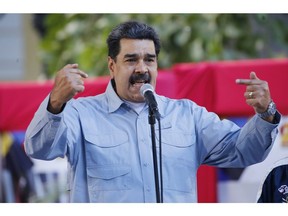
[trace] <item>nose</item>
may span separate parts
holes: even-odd
[[[138,73],[144,73],[148,72],[148,68],[144,61],[143,60],[139,60],[135,68],[135,72]]]

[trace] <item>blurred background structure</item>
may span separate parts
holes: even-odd
[[[27,80],[29,79],[34,80],[39,78],[43,72],[41,60],[38,55],[39,51],[39,38],[37,32],[34,27],[33,20],[33,15],[25,14],[0,14],[0,45],[1,49],[0,54],[0,81],[11,80]]]
[[[56,72],[68,63],[78,63],[82,69],[89,74],[92,79],[108,75],[106,39],[111,29],[119,23],[130,19],[146,22],[156,28],[162,42],[162,47],[159,57],[159,68],[168,72],[177,68],[177,64],[200,63],[194,68],[201,69],[201,63],[205,62],[209,64],[224,61],[240,61],[250,59],[288,59],[288,14],[283,14],[0,14],[0,91],[2,83],[4,91],[8,84],[14,83],[19,87],[22,83],[38,81],[44,82],[53,78]],[[24,153],[23,146],[24,131],[2,131],[0,118],[0,202],[66,202],[67,198],[65,190],[66,176],[66,159],[59,159],[47,162],[29,159]],[[288,154],[288,144],[282,145],[278,136],[276,147],[266,162],[247,169],[217,169],[217,202],[254,202],[261,176],[277,156]],[[230,119],[241,125],[250,117],[246,115]],[[254,182],[250,180],[255,170],[259,172]],[[0,103],[0,113],[9,108]],[[206,82],[201,90],[206,91],[210,88]],[[287,137],[287,122],[282,124]],[[22,103],[20,109],[27,105],[24,98]],[[17,165],[15,157],[22,160]],[[278,96],[285,98],[286,94],[284,93]],[[288,80],[278,80],[282,83]],[[183,69],[178,66],[179,72]],[[45,91],[51,87],[49,84]],[[11,97],[12,102],[16,97]],[[192,92],[188,88],[186,92]]]
[[[51,78],[55,72],[68,63],[78,62],[82,69],[91,75],[96,76],[108,74],[106,63],[107,54],[106,45],[106,38],[113,27],[121,22],[133,19],[149,23],[155,27],[159,34],[162,41],[162,48],[159,58],[159,68],[169,68],[172,64],[182,62],[191,62],[247,59],[288,57],[288,14],[283,14],[0,14],[0,45],[1,49],[0,56],[0,80],[33,80],[47,78]],[[4,72],[9,70],[9,74]]]

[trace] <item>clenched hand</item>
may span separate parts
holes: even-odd
[[[54,85],[50,95],[50,98],[48,107],[48,111],[49,111],[55,114],[61,112],[62,106],[77,94],[77,93],[82,92],[83,92],[85,88],[84,85],[84,79],[88,77],[86,73],[78,69],[78,64],[68,64],[59,71],[57,72]]]

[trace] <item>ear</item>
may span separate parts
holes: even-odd
[[[108,57],[108,68],[110,72],[110,77],[113,78],[114,78],[115,65],[115,61],[109,56]]]

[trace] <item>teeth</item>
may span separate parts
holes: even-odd
[[[149,82],[145,80],[139,80],[131,82],[131,84],[144,84]]]
[[[132,85],[135,86],[139,86],[144,84],[144,82],[136,82]]]

